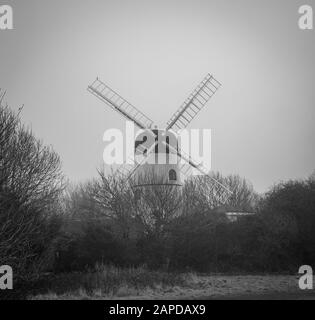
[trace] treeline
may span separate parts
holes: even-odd
[[[123,182],[112,176],[108,178],[101,174],[100,178],[91,183],[74,188],[68,195],[68,223],[64,227],[66,238],[61,243],[59,258],[56,265],[59,271],[81,270],[99,263],[108,263],[123,266],[144,264],[151,268],[165,268],[166,270],[210,272],[297,272],[299,266],[305,264],[315,265],[315,179],[311,177],[304,181],[292,181],[278,184],[262,197],[257,196],[249,183],[237,176],[224,177],[216,175],[217,179],[229,186],[235,192],[229,202],[224,206],[217,207],[215,201],[209,191],[210,181],[200,177],[185,184],[183,194],[178,195],[177,190],[169,187],[157,187],[145,191],[144,198],[138,204],[134,201],[132,190],[122,188]],[[243,212],[251,212],[256,214],[240,217],[235,221],[229,219],[225,213],[230,211]]]
[[[170,186],[161,186],[143,189],[140,194],[133,189],[120,177],[114,174],[107,175],[100,169],[98,178],[78,186],[65,186],[58,155],[35,138],[31,131],[23,126],[18,117],[6,107],[1,106],[0,111],[0,265],[11,265],[16,277],[29,278],[38,276],[43,272],[69,272],[93,269],[96,264],[111,264],[119,266],[130,266],[145,265],[149,268],[182,271],[192,270],[204,272],[295,272],[301,264],[315,265],[315,176],[303,181],[290,181],[273,186],[264,196],[258,196],[249,182],[236,175],[224,177],[217,173],[212,176],[233,190],[233,194],[224,206],[219,199],[221,190],[213,187],[212,181],[205,177],[196,177],[187,181],[182,191]],[[241,217],[234,222],[229,219],[225,212],[251,212],[256,214]]]

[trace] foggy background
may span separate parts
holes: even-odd
[[[142,111],[158,125],[163,126],[196,86],[209,71],[224,85],[192,123],[189,128],[209,128],[213,129],[212,144],[212,170],[218,170],[224,174],[237,173],[252,181],[257,191],[263,192],[276,181],[292,178],[303,178],[311,174],[315,168],[314,129],[315,112],[314,97],[315,30],[303,31],[298,28],[298,7],[308,2],[315,10],[315,1],[252,1],[204,1],[200,0],[164,1],[116,1],[77,1],[20,0],[0,2],[12,5],[14,13],[14,31],[0,31],[0,88],[8,90],[6,99],[11,107],[16,110],[25,103],[21,118],[45,144],[51,144],[61,157],[64,171],[72,182],[82,181],[96,175],[96,169],[102,162],[102,154],[105,145],[102,140],[104,130],[111,128],[125,129],[125,120],[86,91],[87,87],[97,76]]]

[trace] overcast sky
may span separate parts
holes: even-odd
[[[64,171],[72,181],[82,181],[96,175],[96,168],[101,164],[104,145],[102,138],[105,130],[111,128],[124,128],[125,121],[86,91],[86,87],[98,76],[162,127],[208,71],[224,85],[196,119],[191,124],[190,128],[211,128],[213,132],[212,166],[224,174],[237,173],[249,179],[260,193],[265,191],[275,182],[292,178],[303,178],[311,174],[315,167],[315,104],[315,31],[303,31],[298,29],[298,7],[306,3],[315,6],[315,0],[267,0],[209,1],[195,0],[144,0],[114,0],[64,1],[30,0],[4,1],[0,4],[12,4],[14,12],[14,31],[0,31],[0,87],[7,90],[7,100],[13,109],[25,104],[22,116],[23,122],[32,127],[34,133],[47,144],[51,144],[61,157]]]

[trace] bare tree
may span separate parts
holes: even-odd
[[[144,187],[135,186],[132,182],[127,181],[117,173],[107,175],[104,170],[99,170],[99,178],[90,182],[85,184],[80,194],[81,200],[76,202],[80,204],[80,211],[86,213],[91,218],[114,222],[120,229],[124,237],[128,238],[130,232],[134,227],[139,228],[145,233],[153,233],[160,234],[170,222],[175,217],[181,213],[182,195],[177,186],[168,185],[159,180],[157,176],[153,174],[146,173],[145,177],[142,177]]]
[[[53,239],[57,224],[56,214],[59,209],[58,202],[63,186],[63,178],[61,173],[59,156],[49,147],[44,146],[34,136],[31,131],[21,125],[19,117],[12,112],[7,106],[2,106],[3,96],[0,108],[0,264],[10,264],[17,272],[27,267],[35,261],[39,261],[41,253],[49,246],[49,240]]]
[[[196,207],[199,212],[208,212],[220,208],[225,208],[225,210],[252,211],[258,200],[258,196],[255,192],[252,185],[246,180],[237,175],[230,175],[225,177],[218,173],[213,173],[209,176],[199,176],[193,177],[186,182],[184,190],[185,200],[185,213],[193,212]],[[225,190],[218,184],[213,182],[212,178],[219,182],[233,192],[231,193],[225,202]]]
[[[85,219],[101,220],[115,227],[117,232],[122,235],[123,238],[129,238],[130,227],[135,216],[133,201],[133,193],[131,188],[121,176],[115,173],[109,174],[107,175],[103,169],[98,170],[99,177],[90,182],[86,183],[83,188],[84,189],[81,200],[81,212],[85,212]]]

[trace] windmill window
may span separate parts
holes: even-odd
[[[175,170],[171,169],[169,172],[169,180],[172,181],[176,181],[177,179],[177,175]]]
[[[169,139],[170,141],[169,136],[167,136],[166,139],[166,154],[169,154],[170,153],[169,150],[170,152],[169,147],[169,142],[170,144]]]

